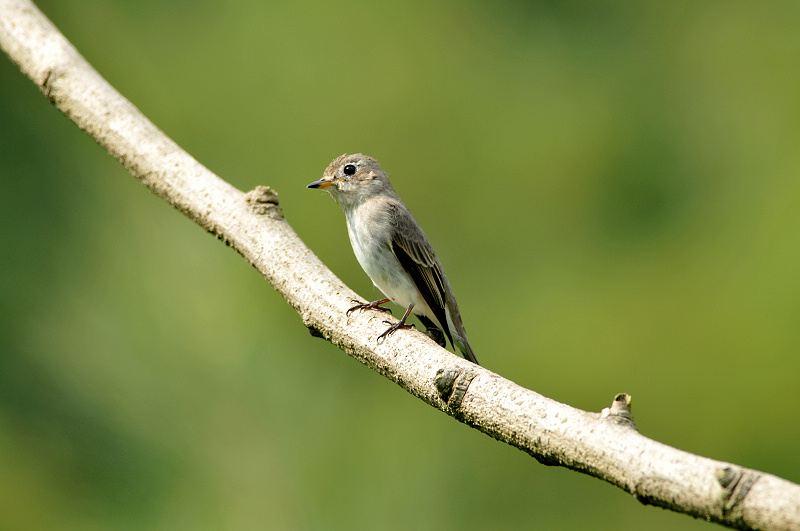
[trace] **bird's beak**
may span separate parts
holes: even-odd
[[[317,188],[321,189],[325,188],[334,184],[334,181],[332,177],[326,177],[322,179],[315,181],[307,185],[307,188]]]

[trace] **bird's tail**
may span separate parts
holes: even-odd
[[[460,313],[456,304],[452,304],[454,311],[451,312],[451,305],[447,304],[446,311],[447,325],[451,333],[451,340],[454,346],[458,348],[466,359],[477,365],[480,365],[469,343],[465,329],[461,320]]]
[[[480,365],[468,341],[465,332],[460,338],[454,333],[453,339],[457,347],[462,353],[465,358],[475,364]]]

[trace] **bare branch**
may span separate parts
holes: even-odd
[[[0,0],[0,45],[25,74],[36,83],[53,104],[104,147],[152,191],[233,248],[252,264],[298,312],[311,333],[327,340],[429,404],[499,440],[522,449],[544,464],[562,466],[600,478],[629,492],[642,503],[656,505],[738,529],[800,530],[800,486],[775,476],[683,452],[639,435],[633,423],[628,395],[617,395],[611,407],[601,413],[586,412],[555,402],[458,357],[439,347],[422,333],[399,333],[379,346],[374,339],[384,330],[383,316],[369,312],[345,313],[356,295],[328,270],[297,236],[283,218],[275,191],[265,186],[244,194],[217,177],[175,144],[100,77],[35,6],[27,0]]]

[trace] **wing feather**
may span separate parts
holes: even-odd
[[[423,298],[439,322],[439,326],[443,329],[452,344],[452,340],[447,321],[445,307],[446,296],[445,283],[441,266],[430,244],[417,224],[413,220],[409,211],[401,212],[401,206],[392,203],[389,208],[392,223],[394,227],[392,242],[392,248],[400,263],[413,279]]]

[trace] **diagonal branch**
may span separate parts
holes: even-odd
[[[383,331],[383,315],[360,311],[347,318],[345,312],[356,295],[323,265],[283,219],[276,192],[264,186],[245,194],[226,183],[193,159],[110,86],[80,55],[29,0],[0,0],[0,46],[56,107],[90,135],[149,189],[244,256],[296,310],[312,334],[326,339],[430,405],[495,438],[523,450],[544,464],[562,466],[600,478],[629,492],[642,503],[656,505],[739,529],[800,529],[800,486],[775,476],[680,451],[640,435],[633,424],[628,395],[617,395],[611,407],[599,414],[581,411],[544,397],[445,351],[421,333],[398,334],[379,346],[373,339]]]

